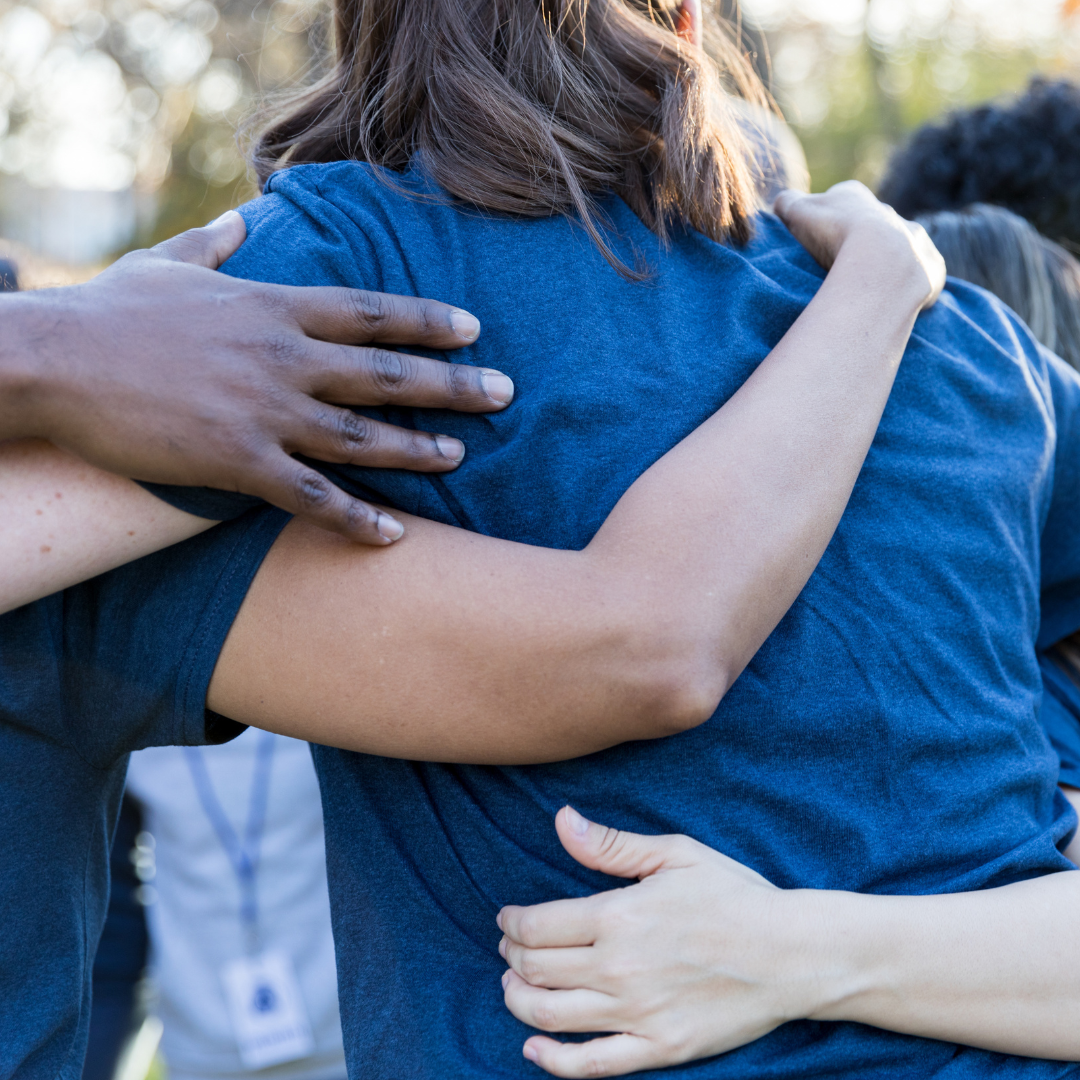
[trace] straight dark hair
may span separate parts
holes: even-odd
[[[254,141],[252,159],[260,182],[288,165],[352,159],[400,172],[418,155],[426,174],[451,196],[483,209],[535,217],[563,214],[580,221],[611,264],[627,277],[640,278],[613,254],[598,218],[595,197],[609,191],[619,194],[652,231],[666,242],[672,225],[689,225],[716,240],[747,241],[756,204],[748,147],[726,96],[731,93],[768,107],[766,92],[734,39],[715,28],[709,54],[681,40],[675,31],[676,8],[670,0],[334,0],[333,65],[323,79],[279,102]]]

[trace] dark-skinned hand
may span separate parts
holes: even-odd
[[[232,211],[204,228],[188,231],[152,249],[127,255],[86,284],[4,297],[0,337],[0,438],[42,436],[104,470],[143,481],[212,487],[248,493],[357,541],[383,545],[399,537],[402,528],[392,517],[347,494],[291,455],[300,454],[330,462],[443,473],[457,467],[465,452],[459,440],[399,428],[358,416],[343,406],[395,405],[477,412],[503,410],[513,396],[513,383],[498,372],[413,356],[378,346],[407,345],[437,350],[457,349],[476,340],[480,325],[471,314],[435,301],[330,287],[299,288],[251,283],[214,272],[246,238],[243,218]]]

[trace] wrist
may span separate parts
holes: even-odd
[[[933,290],[925,265],[913,246],[911,236],[897,227],[873,219],[854,227],[841,244],[833,269],[850,275],[858,281],[861,292],[876,294],[889,308],[913,319],[929,300]]]
[[[836,1021],[854,1018],[855,1004],[871,985],[872,958],[868,946],[864,898],[856,894],[830,890],[798,889],[785,892],[788,902],[786,926],[790,935],[788,951],[792,959],[787,1018]]]
[[[17,294],[0,299],[0,439],[32,437],[51,439],[50,408],[57,391],[59,359],[78,348],[78,335],[72,327],[67,298],[70,290],[57,288],[38,293]]]

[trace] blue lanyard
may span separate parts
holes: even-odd
[[[262,837],[265,827],[271,768],[276,736],[269,732],[261,732],[249,798],[248,819],[242,843],[229,820],[214,790],[205,761],[199,747],[185,747],[184,752],[199,801],[228,857],[239,884],[241,895],[240,918],[247,932],[249,948],[256,952],[258,945],[258,921],[256,879]]]

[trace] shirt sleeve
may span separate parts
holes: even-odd
[[[205,697],[222,645],[259,566],[289,517],[281,511],[266,507],[165,550],[0,617],[0,715],[6,722],[73,749],[92,765],[106,769],[125,753],[147,746],[228,741],[243,729],[241,725],[206,711]]]
[[[1052,498],[1043,529],[1041,549],[1041,623],[1038,645],[1044,649],[1080,628],[1080,374],[1054,355],[1045,352],[1056,428],[1056,440]]]

